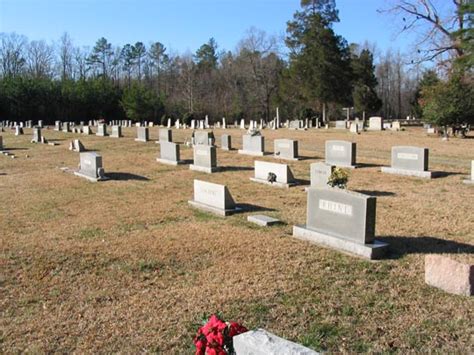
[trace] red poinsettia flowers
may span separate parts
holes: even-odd
[[[236,322],[225,322],[215,315],[212,315],[206,324],[198,329],[197,335],[194,339],[194,343],[196,347],[196,355],[226,355],[233,354],[233,350],[232,337],[245,332],[249,330]]]

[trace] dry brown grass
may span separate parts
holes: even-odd
[[[290,238],[292,225],[305,222],[306,196],[302,186],[284,190],[249,182],[252,171],[232,169],[211,175],[190,171],[187,166],[172,167],[156,163],[159,146],[153,142],[145,143],[134,142],[135,129],[126,129],[124,139],[88,137],[43,130],[48,139],[62,139],[60,147],[30,144],[30,130],[23,136],[15,137],[11,132],[3,133],[5,147],[16,148],[17,160],[0,156],[1,228],[1,352],[129,352],[191,353],[193,336],[203,315],[221,311],[225,318],[242,321],[248,328],[262,327],[279,335],[315,348],[335,352],[374,351],[412,351],[473,352],[473,299],[445,294],[424,284],[424,257],[426,253],[446,253],[472,262],[474,219],[473,214],[474,188],[461,183],[474,157],[474,139],[442,141],[424,135],[420,129],[397,132],[365,133],[359,136],[337,131],[264,131],[268,151],[273,151],[273,138],[289,137],[300,140],[300,154],[310,159],[290,163],[296,178],[309,180],[309,163],[323,158],[324,141],[328,139],[355,140],[358,144],[358,161],[368,165],[351,173],[349,189],[369,191],[377,195],[377,237],[392,244],[389,259],[372,263]],[[247,224],[245,213],[223,219],[193,210],[186,203],[192,196],[193,178],[226,184],[236,201],[272,209],[267,214],[281,218],[287,225],[266,229]],[[391,145],[414,145],[430,147],[430,169],[458,173],[430,181],[382,174],[377,165],[389,165]],[[59,166],[77,167],[80,155],[67,150],[68,141],[78,136],[88,149],[98,150],[103,156],[105,171],[121,179],[94,184],[61,171]],[[254,158],[218,150],[218,165],[228,167],[252,167]],[[227,130],[233,135],[233,147],[240,147],[242,130]],[[183,142],[191,131],[174,131],[174,140]],[[192,151],[182,146],[182,158],[192,159]],[[152,128],[150,137],[157,140],[157,128]],[[222,131],[216,130],[217,143]]]

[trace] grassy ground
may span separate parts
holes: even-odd
[[[4,145],[17,155],[17,159],[0,156],[1,329],[0,348],[1,353],[29,352],[124,352],[193,353],[192,340],[201,318],[214,312],[220,312],[226,320],[242,321],[249,328],[260,327],[318,350],[334,352],[384,352],[431,351],[468,353],[474,351],[473,299],[446,294],[424,284],[424,254],[445,253],[473,263],[474,240],[473,187],[462,184],[474,155],[474,137],[443,142],[416,129],[399,132],[368,132],[358,136],[334,130],[308,131],[264,131],[268,151],[272,151],[273,139],[286,137],[300,140],[300,154],[309,159],[289,163],[297,179],[309,180],[309,163],[323,159],[325,139],[355,140],[358,144],[358,159],[365,167],[351,172],[349,188],[378,196],[376,236],[392,245],[388,259],[377,262],[369,262],[291,238],[292,225],[305,223],[306,195],[302,186],[285,190],[250,182],[254,158],[218,150],[218,164],[227,168],[222,172],[210,175],[192,171],[186,166],[173,167],[158,164],[157,128],[151,128],[151,143],[134,142],[135,129],[125,129],[123,139],[73,135],[43,129],[46,139],[58,139],[60,146],[30,144],[31,130],[26,129],[24,136],[15,137],[11,132],[2,133]],[[283,219],[285,225],[266,229],[246,223],[247,213],[223,219],[191,209],[186,202],[192,198],[194,178],[227,185],[235,201],[269,209],[263,213]],[[428,181],[420,179],[382,174],[379,166],[389,164],[392,145],[416,145],[430,148],[430,169],[450,172],[448,176]],[[68,142],[78,136],[87,148],[102,153],[105,171],[114,179],[101,183],[93,183],[61,171],[59,167],[77,168],[79,154],[68,151]],[[232,135],[234,147],[240,148],[242,130],[226,130]],[[182,142],[190,135],[189,131],[173,131],[175,141]],[[192,150],[182,146],[182,158],[192,160]],[[215,130],[218,144],[223,131]],[[276,162],[272,157],[259,158]]]

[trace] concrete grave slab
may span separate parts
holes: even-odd
[[[462,263],[443,255],[430,254],[425,256],[425,282],[429,285],[440,289],[446,292],[453,294],[465,296],[472,296],[474,293],[474,265]]]
[[[275,218],[264,215],[251,215],[247,217],[247,221],[253,223],[258,224],[256,225],[267,227],[267,226],[271,226],[279,224],[281,224],[281,221]]]

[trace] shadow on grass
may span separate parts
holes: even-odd
[[[296,185],[294,186],[309,186],[310,184],[310,180],[302,179],[295,179]]]
[[[364,190],[355,190],[355,192],[375,197],[390,196],[395,196],[396,194],[392,192],[386,191],[365,190]]]
[[[437,171],[433,171],[433,178],[442,178],[447,177],[453,175],[464,175],[463,173],[459,172],[455,172]]]
[[[2,150],[4,151],[25,151],[30,149],[28,148],[8,148],[6,149]]]
[[[446,240],[434,237],[425,236],[419,237],[382,236],[377,238],[378,240],[389,243],[390,253],[386,256],[390,259],[396,259],[409,254],[457,254],[461,253],[474,254],[474,245],[462,243],[450,240]]]
[[[112,180],[125,181],[130,180],[145,181],[149,181],[150,179],[146,177],[129,173],[115,172],[106,172],[106,176]]]
[[[241,213],[254,212],[261,212],[268,211],[266,212],[275,211],[275,209],[260,206],[244,203],[239,203],[235,206],[241,209]]]
[[[371,168],[382,167],[385,165],[380,164],[370,163],[356,163],[357,168]]]
[[[250,171],[255,169],[253,167],[235,166],[221,166],[220,169],[221,172],[234,171]]]

